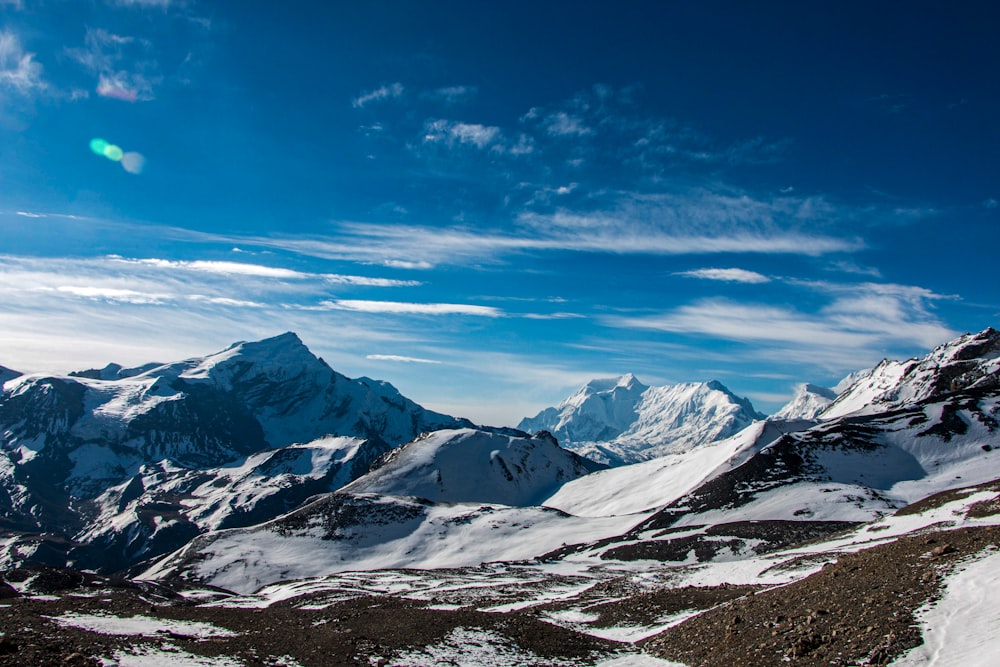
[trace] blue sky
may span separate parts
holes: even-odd
[[[648,385],[718,379],[768,413],[781,405],[799,381],[831,385],[852,370],[919,354],[960,333],[997,325],[996,252],[1000,239],[999,12],[994,3],[786,2],[274,2],[186,0],[0,0],[0,364],[24,371],[63,371],[106,364],[173,360],[292,330],[339,372],[385,379],[424,405],[486,423],[511,424],[559,400],[589,378],[633,372]]]

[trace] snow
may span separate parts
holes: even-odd
[[[153,637],[167,632],[201,639],[217,637],[227,637],[236,636],[235,632],[206,623],[156,618],[139,615],[128,617],[122,617],[68,612],[62,616],[49,618],[64,627],[72,627],[102,634],[122,636],[142,636]]]
[[[420,497],[437,502],[486,502],[520,506],[537,504],[567,481],[586,475],[589,471],[583,462],[546,437],[525,438],[468,429],[438,431],[421,437],[394,451],[386,464],[346,486],[344,492]]]
[[[738,398],[718,382],[689,383],[648,388],[630,374],[614,379],[593,380],[557,406],[542,411],[536,417],[523,419],[518,428],[530,431],[549,430],[566,448],[598,461],[619,465],[647,460],[666,454],[683,452],[699,445],[732,435],[761,417],[747,400]]]
[[[924,643],[892,663],[890,667],[992,667],[1000,654],[1000,607],[996,603],[996,592],[1000,587],[1000,554],[993,549],[956,568],[944,581],[942,597],[917,611]]]
[[[648,461],[597,472],[566,484],[541,504],[580,516],[600,516],[623,515],[645,511],[665,505],[683,496],[709,479],[744,462],[751,455],[779,437],[788,425],[772,422],[756,422],[730,438],[701,445],[685,452],[667,455]]]
[[[102,658],[102,667],[245,667],[245,663],[223,656],[206,657],[188,653],[168,643],[159,648],[144,646],[134,647],[128,652],[121,650],[115,651],[111,659]],[[297,663],[284,661],[285,667],[297,667]]]
[[[808,383],[804,383],[797,386],[795,395],[790,401],[771,417],[771,419],[789,420],[796,419],[805,419],[812,420],[817,418],[837,397],[837,393],[830,389]]]
[[[312,515],[312,506],[317,508],[328,499],[319,499],[310,506],[296,511],[309,517],[305,528],[287,529],[280,519],[253,528],[225,530],[195,538],[186,548],[152,566],[141,578],[154,579],[172,574],[174,563],[195,555],[192,573],[196,580],[244,594],[281,580],[315,577],[353,570],[373,570],[399,568],[433,569],[472,566],[490,561],[530,559],[567,544],[600,539],[622,533],[636,521],[636,517],[580,518],[540,507],[520,508],[486,504],[428,504],[410,500],[380,496],[343,496],[358,523],[338,527],[332,540],[325,534],[323,512]],[[367,522],[366,517],[379,517],[378,522]]]

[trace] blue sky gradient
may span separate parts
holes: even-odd
[[[633,372],[648,384],[718,379],[768,413],[781,405],[799,381],[833,385],[845,374],[890,357],[912,357],[955,335],[997,324],[996,251],[1000,237],[1000,119],[998,10],[993,3],[738,2],[345,2],[285,3],[194,0],[0,0],[0,364],[28,372],[179,359],[292,329],[340,372],[388,380],[423,405],[487,423],[510,424],[557,401],[589,378]],[[90,150],[95,137],[122,148],[116,161]]]

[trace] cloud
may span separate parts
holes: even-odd
[[[845,370],[855,369],[865,362],[882,357],[886,350],[912,346],[930,348],[954,337],[956,333],[931,314],[928,303],[950,298],[919,287],[888,284],[863,283],[851,285],[814,284],[815,290],[829,293],[834,298],[814,314],[769,304],[739,303],[724,299],[703,299],[660,314],[626,317],[608,317],[605,321],[609,326],[658,331],[687,335],[708,336],[719,339],[754,344],[755,354],[763,354],[769,347],[779,358],[819,364],[820,358],[836,359]]]
[[[457,85],[439,88],[425,95],[429,98],[442,101],[448,104],[454,104],[467,101],[476,95],[479,89],[476,86]]]
[[[149,41],[100,29],[88,28],[85,37],[85,48],[67,49],[67,54],[85,69],[90,74],[97,77],[96,91],[98,95],[127,102],[148,101],[154,99],[154,87],[162,80],[156,61],[151,57],[152,45]]]
[[[372,313],[430,315],[449,315],[456,314],[496,318],[505,316],[502,310],[492,307],[463,304],[439,303],[421,303],[361,300],[335,300],[322,302],[322,305],[332,309]]]
[[[559,111],[551,114],[547,116],[543,124],[546,131],[550,136],[567,137],[581,137],[593,134],[593,130],[586,125],[582,118]]]
[[[769,277],[759,273],[747,270],[736,268],[707,268],[701,269],[674,273],[676,275],[718,281],[733,282],[753,284],[766,283],[772,281]]]
[[[448,146],[463,145],[472,145],[479,149],[483,149],[499,142],[503,138],[499,127],[439,119],[426,122],[423,143],[441,143]]]
[[[0,34],[0,89],[11,90],[22,95],[28,95],[36,91],[45,89],[47,85],[42,79],[43,66],[34,60],[35,54],[25,52],[17,35],[8,30],[2,30]]]
[[[368,354],[365,358],[370,360],[383,361],[388,361],[406,363],[431,364],[441,364],[441,361],[406,356],[378,354]]]
[[[420,285],[420,281],[379,278],[352,275],[311,273],[276,267],[241,262],[196,260],[192,261],[169,260],[152,258],[148,259],[128,259],[115,256],[110,258],[114,262],[138,264],[164,269],[173,269],[204,272],[222,275],[249,276],[287,280],[303,280],[318,279],[333,284],[381,287],[407,287]]]
[[[173,299],[171,294],[142,292],[130,289],[89,286],[64,285],[57,287],[54,291],[91,299],[134,304],[160,304]],[[39,291],[47,291],[52,289],[40,286]]]
[[[352,106],[356,108],[362,108],[373,102],[380,102],[386,100],[399,98],[404,94],[405,90],[404,86],[399,82],[395,82],[364,93],[352,100]]]
[[[123,7],[154,8],[166,9],[173,5],[179,4],[178,0],[110,0],[112,4]]]

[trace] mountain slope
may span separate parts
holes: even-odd
[[[491,504],[433,503],[417,499],[386,496],[338,493],[322,496],[286,515],[257,526],[204,534],[192,540],[186,547],[165,558],[143,573],[141,578],[165,581],[178,580],[216,586],[249,593],[266,584],[294,578],[322,576],[347,571],[392,568],[449,568],[478,565],[488,561],[521,560],[539,555],[575,540],[597,539],[619,533],[635,520],[630,517],[583,519],[554,510],[535,507],[519,508]]]
[[[717,381],[650,387],[642,384],[632,374],[618,378],[592,381],[554,408],[547,408],[534,417],[522,420],[518,428],[528,431],[546,430],[552,433],[564,447],[594,460],[615,465],[639,462],[667,454],[683,452],[700,445],[734,435],[754,421],[763,418],[746,399],[738,398]]]
[[[175,540],[215,526],[212,521],[190,523],[199,510],[162,497],[184,498],[208,478],[228,486],[222,467],[255,466],[247,457],[332,435],[364,441],[352,449],[351,462],[327,457],[327,465],[309,476],[328,480],[313,492],[328,492],[335,478],[340,485],[366,472],[368,465],[384,452],[429,430],[470,426],[469,422],[426,410],[398,393],[390,384],[366,379],[350,380],[313,355],[293,333],[257,342],[236,344],[216,354],[169,364],[152,364],[129,370],[115,365],[65,376],[21,375],[4,383],[0,401],[0,527],[29,534],[50,533],[61,537],[63,556],[78,538],[109,546],[104,537],[118,545],[105,559],[110,566],[124,558],[157,555],[178,546]],[[116,490],[135,496],[115,504],[121,514],[111,521],[108,499]],[[166,534],[170,526],[178,537],[150,542],[154,534]],[[286,511],[294,494],[284,493],[278,511]],[[83,559],[78,565],[101,567],[102,562]],[[244,499],[231,498],[232,507],[244,505]],[[179,497],[165,489],[183,489]]]
[[[553,438],[542,432],[531,438],[466,429],[432,432],[388,453],[379,467],[345,487],[343,492],[417,497],[436,502],[482,502],[521,506],[536,505],[564,484],[587,474],[600,466],[559,447]]]
[[[885,360],[875,367],[849,376],[849,385],[842,391],[834,402],[818,416],[823,420],[856,413],[868,414],[890,410],[935,396],[971,388],[992,389],[1000,388],[1000,332],[990,328],[975,334],[967,334],[937,347],[925,357],[901,362]]]

